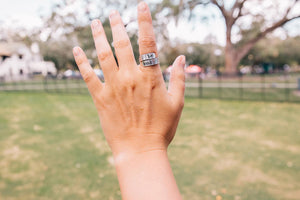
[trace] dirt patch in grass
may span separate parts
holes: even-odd
[[[299,154],[300,152],[300,147],[294,145],[288,144],[290,145],[285,145],[276,141],[272,140],[262,140],[258,142],[260,143],[260,144],[265,146],[269,148],[269,149],[286,150],[292,153]]]
[[[45,179],[44,173],[47,169],[47,167],[39,158],[39,154],[31,150],[25,149],[21,147],[21,146],[17,144],[17,140],[20,136],[18,134],[14,134],[8,138],[4,141],[2,141],[2,149],[0,152],[0,172],[2,180],[8,180],[11,182],[21,182],[25,183],[14,188],[17,190],[22,190],[33,189],[37,186],[35,185],[41,183]],[[7,186],[0,181],[0,186],[4,188]]]
[[[234,169],[240,167],[238,166],[242,166],[240,162],[234,158],[229,156],[230,157],[227,157],[219,158],[215,164],[213,168],[216,170],[220,171],[225,170]]]
[[[257,183],[261,182],[266,183],[266,184],[276,186],[281,184],[274,178],[266,174],[260,170],[256,168],[252,167],[248,165],[244,165],[239,169],[241,169],[239,175],[237,179],[237,183],[244,184],[253,183]]]
[[[91,126],[86,125],[88,126],[83,126],[80,128],[80,132],[84,134],[87,133],[91,133],[95,132],[95,129]]]
[[[74,185],[76,184],[65,186],[67,185],[62,185],[58,184],[53,187],[53,191],[58,194],[60,193],[67,194],[76,194],[80,197],[86,196],[87,191],[83,188],[78,185]]]
[[[38,154],[35,152],[23,149],[16,145],[3,149],[2,154],[2,158],[0,161],[0,170],[3,178],[13,181],[24,180],[28,180],[26,179],[33,180],[31,179],[43,180],[44,176],[43,173],[46,169],[47,171],[47,166],[41,162],[38,158]]]
[[[276,196],[281,197],[281,199],[298,200],[299,200],[300,196],[300,189],[291,190],[287,190],[284,188],[270,188],[269,191],[271,193],[276,194]]]
[[[9,125],[11,128],[11,129],[16,131],[21,132],[23,131],[21,126],[20,123],[25,120],[29,120],[27,119],[30,118],[30,115],[27,114],[30,113],[30,107],[25,105],[17,105],[17,107],[7,110],[8,111],[6,117],[7,118],[9,119]]]

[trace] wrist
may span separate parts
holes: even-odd
[[[119,138],[116,140],[110,141],[109,144],[112,150],[113,155],[115,162],[117,162],[125,160],[134,159],[135,157],[139,157],[142,155],[146,155],[151,153],[149,152],[159,152],[163,153],[163,152],[167,153],[167,148],[169,144],[163,136],[158,134],[133,134],[132,138],[131,135],[132,134],[128,134],[127,136],[123,138]]]
[[[121,167],[123,166],[121,165],[127,165],[131,163],[134,163],[143,162],[147,160],[151,160],[155,159],[159,156],[160,158],[164,158],[168,160],[167,152],[167,148],[161,147],[159,148],[153,148],[145,149],[138,151],[126,151],[115,153],[113,153],[114,160],[116,168]]]

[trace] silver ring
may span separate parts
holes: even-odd
[[[150,59],[156,58],[156,57],[155,53],[149,53],[141,55],[141,59],[142,61]]]
[[[142,62],[143,66],[148,67],[146,66],[151,66],[159,64],[158,58],[155,57],[155,58],[144,60],[142,60]]]

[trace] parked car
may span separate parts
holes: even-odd
[[[80,79],[82,78],[80,72],[78,71],[76,71],[69,69],[64,72],[58,75],[58,78],[63,79]]]

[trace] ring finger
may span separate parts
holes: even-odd
[[[157,48],[155,38],[155,36],[152,24],[152,20],[149,8],[145,2],[141,2],[138,6],[138,15],[139,35],[139,50],[142,60],[143,55],[148,54],[148,57],[151,57],[151,53],[154,53],[155,57],[158,57],[157,52]],[[159,65],[157,64],[153,64],[155,65],[151,65],[151,68],[158,69],[159,69]]]

